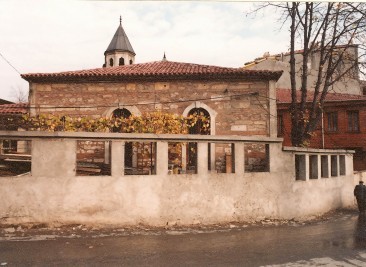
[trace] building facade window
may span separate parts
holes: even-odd
[[[132,115],[130,111],[124,108],[120,109],[118,109],[114,110],[112,116],[116,118],[127,118],[131,116]]]
[[[283,136],[284,132],[284,128],[283,115],[281,114],[280,113],[277,117],[277,135],[279,136]]]
[[[331,132],[335,132],[338,131],[338,113],[336,112],[330,112],[328,113],[327,114],[327,119],[328,123],[327,126],[327,130]]]
[[[113,64],[113,60],[114,59],[110,58],[109,63],[109,64],[112,68]]]
[[[131,66],[133,64],[133,60],[131,60],[129,62]]]
[[[122,66],[120,65],[125,65],[124,58],[122,57],[120,58],[119,59],[119,65]]]
[[[15,140],[3,140],[2,143],[2,147],[0,147],[1,149],[0,154],[12,153],[16,153],[17,151],[17,141]]]
[[[357,111],[349,111],[347,112],[348,122],[348,131],[351,132],[358,132],[360,131],[359,124],[359,112]]]

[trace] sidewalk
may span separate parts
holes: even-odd
[[[143,225],[118,227],[114,225],[85,225],[81,224],[61,225],[33,224],[24,224],[14,225],[0,224],[0,241],[41,240],[52,240],[60,238],[86,238],[107,237],[124,236],[147,235],[181,235],[185,234],[240,231],[246,228],[277,226],[290,226],[294,227],[322,223],[331,220],[335,220],[349,214],[355,215],[359,213],[355,210],[335,210],[322,215],[309,217],[305,220],[301,221],[295,220],[273,220],[265,218],[259,221],[239,222],[233,222],[221,224],[203,225],[199,223],[187,226],[183,226],[176,223],[162,227],[154,227]]]

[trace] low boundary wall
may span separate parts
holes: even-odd
[[[236,221],[259,220],[266,218],[279,219],[303,218],[308,216],[321,214],[333,209],[353,206],[353,190],[354,184],[352,151],[338,150],[314,150],[294,148],[282,148],[282,139],[277,138],[255,137],[222,136],[173,135],[100,133],[33,132],[0,132],[0,139],[32,140],[32,170],[30,175],[17,177],[0,177],[0,219],[2,223],[71,223],[128,225],[145,224],[155,226],[178,223],[184,225],[200,223],[209,224]],[[76,176],[76,140],[102,140],[111,142],[111,176]],[[156,175],[124,175],[123,168],[124,151],[123,146],[126,141],[151,141],[157,143]],[[198,142],[198,174],[169,174],[168,169],[168,142],[189,142]],[[208,170],[208,162],[207,145],[216,142],[235,144],[235,173],[216,173]],[[254,142],[269,144],[269,172],[246,172],[244,166],[244,144]],[[336,176],[322,177],[321,164],[321,155],[329,157],[334,156],[338,163]],[[296,179],[295,160],[296,155],[305,155],[305,178],[301,180]],[[319,172],[314,172],[314,166],[309,167],[316,162]]]

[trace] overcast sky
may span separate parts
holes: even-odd
[[[122,15],[122,24],[136,54],[135,61],[139,63],[161,60],[165,51],[168,60],[173,61],[231,67],[239,67],[268,51],[272,54],[287,51],[289,46],[287,28],[280,29],[280,25],[277,23],[278,15],[273,12],[262,14],[254,18],[247,18],[244,13],[253,8],[253,2],[192,1],[35,1],[1,0],[0,5],[0,54],[4,57],[21,73],[54,72],[98,68],[104,64],[104,53],[119,25],[119,16]],[[12,100],[13,91],[19,89],[28,90],[28,84],[0,55],[0,98]]]

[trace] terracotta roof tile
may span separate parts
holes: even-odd
[[[254,70],[247,70],[240,68],[231,68],[197,64],[166,61],[157,61],[147,63],[119,66],[107,68],[102,68],[54,73],[38,73],[22,74],[21,77],[30,82],[69,81],[121,81],[137,79],[147,79],[151,80],[162,79],[166,80],[173,79],[186,79],[190,78],[203,79],[235,79],[233,78],[256,80],[260,79],[269,80],[278,80],[282,74],[282,71]]]
[[[360,95],[345,94],[337,93],[328,93],[325,98],[325,102],[330,102],[351,101],[366,101],[366,96]],[[291,89],[277,89],[276,92],[277,103],[279,104],[283,103],[284,104],[291,103]],[[308,94],[307,102],[308,102],[312,101],[314,94],[313,92],[309,91]],[[301,95],[301,93],[298,89],[297,94],[297,99],[300,99]]]
[[[0,105],[0,115],[17,114],[26,114],[28,111],[28,103],[19,103],[15,104],[6,104]]]

